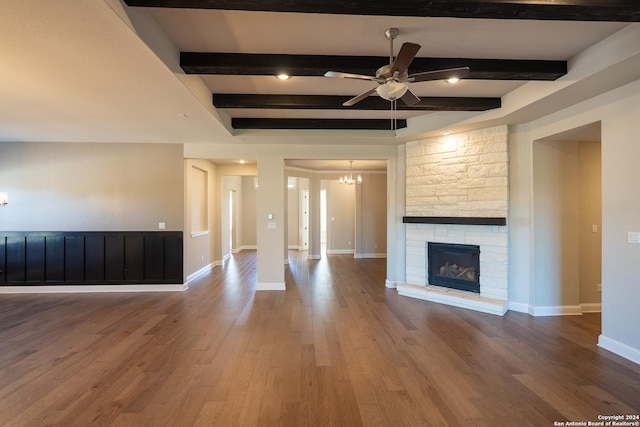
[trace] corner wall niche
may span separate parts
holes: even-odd
[[[412,142],[406,146],[406,216],[402,218],[406,229],[406,283],[397,285],[398,292],[402,295],[433,301],[500,315],[504,314],[507,308],[508,288],[508,132],[506,125]],[[428,242],[479,246],[480,293],[436,287],[429,284],[427,275],[429,258],[427,251]]]

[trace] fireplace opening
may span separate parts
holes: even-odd
[[[479,293],[480,291],[480,265],[479,260],[480,250],[479,246],[473,245],[453,244],[428,242],[428,283],[432,285]]]

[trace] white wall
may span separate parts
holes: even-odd
[[[20,143],[0,143],[0,191],[9,193],[9,206],[0,209],[0,229],[8,231],[157,231],[159,222],[164,222],[167,230],[182,231],[184,226],[184,199],[182,146],[177,144],[118,144]]]

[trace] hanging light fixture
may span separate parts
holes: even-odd
[[[354,179],[351,171],[352,167],[353,161],[350,161],[349,173],[344,175],[345,176],[340,177],[339,182],[341,184],[351,185],[356,184],[362,184],[362,177],[359,173],[357,177],[357,178]]]
[[[394,101],[403,97],[408,89],[408,84],[404,82],[399,82],[391,80],[381,85],[376,88],[376,91],[380,97],[386,100],[390,101]]]

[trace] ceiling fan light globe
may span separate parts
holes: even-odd
[[[407,91],[408,87],[407,83],[397,82],[391,81],[377,87],[376,91],[380,97],[386,100],[391,101],[401,98]]]

